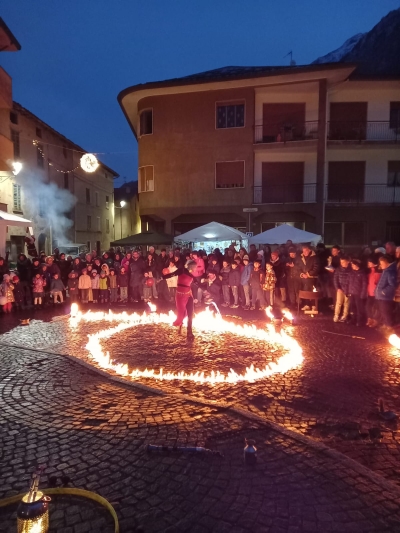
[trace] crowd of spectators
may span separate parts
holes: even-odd
[[[192,289],[194,301],[197,306],[214,302],[218,305],[235,309],[241,306],[246,310],[264,309],[267,305],[278,308],[300,308],[304,311],[315,309],[313,299],[299,301],[300,291],[317,291],[332,309],[334,322],[352,322],[356,325],[391,327],[400,321],[400,248],[391,242],[376,249],[366,247],[357,254],[347,255],[338,245],[328,249],[321,243],[314,248],[308,245],[294,245],[289,240],[285,245],[258,249],[252,244],[248,250],[231,245],[222,252],[217,248],[211,255],[201,250],[162,249],[158,254],[152,246],[144,255],[139,249],[122,251],[117,247],[99,256],[95,251],[74,259],[56,250],[51,257],[42,253],[37,257],[29,258],[24,254],[19,255],[15,272],[10,272],[8,258],[0,258],[0,304],[5,312],[32,306],[45,306],[64,302],[66,297],[83,304],[124,305],[161,298],[167,302],[174,302],[178,278],[174,274],[190,260],[195,261],[196,267],[192,274],[193,278]]]

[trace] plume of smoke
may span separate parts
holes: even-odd
[[[32,171],[28,168],[14,177],[15,182],[22,186],[22,200],[24,213],[33,223],[34,229],[37,237],[42,233],[48,234],[50,225],[52,233],[52,239],[61,243],[72,242],[68,235],[68,230],[73,226],[73,221],[67,216],[71,211],[77,200],[75,196],[68,190],[59,188],[55,183],[46,183],[41,175]]]

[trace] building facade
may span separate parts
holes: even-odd
[[[122,184],[122,186],[114,189],[115,215],[114,236],[112,240],[118,240],[139,233],[141,229],[139,210],[138,183],[137,181],[133,181]]]
[[[364,79],[357,76],[356,65],[342,64],[320,64],[301,67],[229,67],[182,78],[130,87],[119,94],[119,102],[138,141],[140,213],[142,222],[154,229],[178,234],[213,220],[244,230],[258,233],[284,222],[324,235],[326,244],[358,245],[388,239],[400,241],[400,80]],[[250,217],[243,209],[252,209]]]
[[[51,254],[54,247],[72,243],[84,244],[88,250],[97,249],[98,251],[108,249],[114,233],[114,179],[119,175],[102,163],[94,173],[85,172],[80,166],[80,158],[86,152],[81,148],[45,123],[24,107],[14,102],[8,118],[8,126],[13,144],[13,159],[22,163],[22,169],[16,177],[2,184],[0,191],[0,201],[7,204],[7,209],[32,220],[38,251],[42,250]],[[13,256],[24,251],[23,231],[16,229],[9,237],[9,247]]]

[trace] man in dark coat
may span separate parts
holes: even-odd
[[[298,293],[300,289],[301,282],[300,277],[300,273],[298,269],[297,256],[295,247],[290,247],[288,251],[289,255],[285,265],[286,273],[286,279],[288,290],[288,294],[291,306],[296,306],[298,302]]]
[[[138,251],[134,251],[132,255],[132,260],[129,265],[130,275],[130,281],[131,297],[134,302],[138,302],[141,298],[140,288],[142,284],[144,269],[145,268],[143,260],[139,255]]]

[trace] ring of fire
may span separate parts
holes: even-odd
[[[176,317],[172,311],[167,314],[153,312],[149,314],[101,312],[90,312],[82,313],[76,304],[72,304],[71,309],[70,325],[75,329],[81,321],[92,322],[104,321],[112,323],[118,322],[116,326],[88,335],[88,342],[86,346],[89,356],[100,368],[134,380],[142,378],[173,381],[171,380],[189,381],[201,384],[206,383],[210,384],[225,383],[234,384],[240,382],[253,382],[278,373],[283,374],[300,366],[303,361],[302,349],[297,341],[288,335],[284,330],[277,332],[271,323],[266,325],[266,329],[260,329],[253,325],[240,325],[227,321],[220,315],[215,315],[209,309],[194,316],[193,325],[195,329],[219,334],[230,333],[254,340],[263,341],[285,351],[276,362],[271,362],[261,369],[255,368],[253,364],[246,368],[245,372],[240,374],[231,369],[228,373],[217,371],[206,372],[202,371],[188,373],[184,372],[164,372],[162,367],[157,371],[153,369],[140,370],[136,369],[130,372],[127,364],[117,363],[111,359],[109,352],[104,353],[100,340],[109,338],[129,328],[141,325],[154,325],[163,324],[171,326]]]

